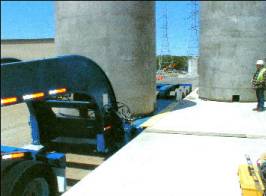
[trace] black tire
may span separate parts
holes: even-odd
[[[10,159],[10,160],[8,159],[6,160],[1,160],[1,179],[3,179],[3,175],[7,172],[10,170],[8,169],[10,169],[20,162],[25,160],[21,159],[13,159],[15,160]],[[2,181],[1,182],[2,184]],[[2,185],[1,186],[2,188]]]
[[[56,177],[53,173],[51,169],[45,164],[38,161],[26,160],[22,161],[14,166],[2,176],[1,191],[1,196],[25,196],[28,189],[32,191],[29,187],[31,184],[36,185],[36,182],[39,187],[34,189],[38,189],[40,186],[40,191],[43,192],[42,196],[45,195],[50,196],[54,196],[58,195]]]

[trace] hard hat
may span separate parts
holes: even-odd
[[[264,61],[262,60],[257,60],[256,64],[259,65],[264,65]]]

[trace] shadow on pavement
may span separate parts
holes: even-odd
[[[180,110],[181,109],[185,109],[186,108],[195,106],[197,103],[193,101],[187,100],[182,100],[175,106],[177,107],[173,108],[173,111]]]

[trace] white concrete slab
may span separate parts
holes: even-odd
[[[195,91],[179,104],[171,104],[166,112],[158,115],[145,124],[149,127],[134,140],[106,161],[67,192],[63,196],[79,195],[102,196],[100,195],[133,196],[139,195],[166,196],[193,196],[197,195],[212,196],[240,196],[241,192],[238,180],[237,171],[240,164],[246,163],[245,154],[249,154],[254,163],[266,149],[266,112],[259,113],[251,110],[255,107],[256,103],[227,103],[199,100]]]
[[[183,100],[181,104],[176,104],[176,106],[172,108],[172,112],[168,112],[166,116],[165,114],[161,119],[156,121],[150,128],[153,132],[166,132],[187,134],[206,135],[221,135],[228,136],[249,137],[253,137],[266,138],[266,111],[260,112],[252,111],[252,109],[256,107],[256,103],[243,103],[235,102],[231,103],[227,102],[205,101],[198,98],[194,90],[193,93],[189,96]]]
[[[266,149],[266,139],[233,138],[202,136],[188,136],[175,134],[143,133],[110,158],[68,191],[63,196],[82,196],[86,195],[95,196],[111,195],[122,196],[150,195],[155,196],[193,196],[197,195],[212,196],[240,196],[241,192],[238,180],[237,171],[239,164],[246,163],[244,154],[249,154],[254,162]]]

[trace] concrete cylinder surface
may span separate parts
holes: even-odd
[[[250,82],[254,72],[256,71],[256,60],[266,58],[266,1],[243,1],[232,2],[205,1],[201,2],[200,17],[200,47],[199,70],[200,79],[199,82],[199,96],[210,100],[227,101],[232,101],[236,100],[241,102],[256,101],[255,91],[252,88]]]
[[[155,75],[156,71],[155,54],[155,11],[154,2],[118,1],[94,1],[60,2],[56,2],[56,36],[55,40],[56,46],[56,51],[58,55],[75,54],[86,56],[97,63],[104,71],[110,80],[116,95],[118,101],[127,104],[135,115],[146,114],[153,112],[156,98],[155,95]]]

